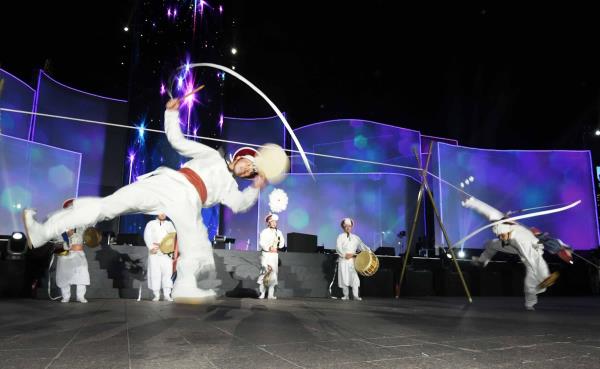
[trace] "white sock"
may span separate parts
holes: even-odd
[[[343,294],[344,297],[348,297],[349,293],[349,288],[347,286],[343,286],[342,288]]]
[[[77,298],[80,299],[85,299],[85,295],[86,291],[87,290],[86,285],[77,285],[76,288],[77,294]]]

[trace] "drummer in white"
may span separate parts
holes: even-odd
[[[166,219],[166,215],[163,213],[157,215],[156,219],[151,221],[146,225],[144,233],[144,240],[149,251],[147,268],[148,286],[153,292],[154,297],[152,301],[159,301],[161,286],[163,291],[164,300],[169,301],[173,301],[171,297],[171,292],[173,285],[172,279],[173,267],[173,261],[169,255],[162,253],[159,247],[162,240],[170,233],[174,233],[175,229],[172,223]]]
[[[261,254],[260,259],[262,271],[258,279],[260,294],[259,299],[265,299],[266,287],[268,287],[268,299],[276,299],[275,292],[275,287],[278,283],[278,249],[283,248],[285,243],[283,233],[277,227],[277,222],[279,218],[277,214],[268,214],[265,219],[267,226],[260,234],[259,243],[261,247]],[[264,276],[269,275],[269,281],[267,284]]]
[[[338,256],[338,285],[343,291],[343,295],[342,300],[349,300],[349,287],[352,287],[354,300],[362,300],[359,296],[359,292],[360,280],[356,271],[354,263],[354,258],[358,250],[365,251],[371,251],[357,235],[351,233],[354,223],[352,219],[348,218],[344,218],[341,223],[341,227],[345,231],[337,237],[336,248]]]
[[[64,249],[69,251],[66,255],[58,257],[56,271],[56,284],[61,289],[62,299],[62,303],[69,303],[71,296],[71,285],[76,285],[76,297],[78,302],[85,303],[89,302],[85,299],[86,286],[90,285],[90,277],[88,269],[88,264],[83,247],[83,235],[85,230],[85,226],[80,226],[66,231],[68,239],[68,243],[64,242]],[[72,206],[74,199],[68,199],[63,204],[63,209],[68,209]]]

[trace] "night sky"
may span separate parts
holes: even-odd
[[[276,1],[208,1],[213,6],[223,5],[221,52],[211,54],[209,61],[230,65],[257,85],[286,113],[293,127],[335,118],[361,118],[418,130],[422,133],[458,139],[463,145],[507,149],[597,149],[599,140],[592,134],[599,124],[600,86],[599,13],[595,8],[499,6],[490,4],[474,6],[400,5],[393,1],[326,1],[322,2]],[[55,2],[25,3],[6,11],[3,17],[14,14],[19,23],[1,25],[3,50],[0,54],[0,66],[31,84],[36,70],[50,58],[49,73],[68,85],[98,94],[129,99],[138,92],[129,89],[133,36],[122,29],[134,19],[142,19],[140,1],[99,1],[62,4]],[[267,106],[235,81],[227,80],[224,98],[225,113],[230,116],[272,115]],[[144,47],[145,58],[168,58],[170,33],[176,40],[189,31],[189,27],[164,26],[163,12],[169,2],[152,1],[157,10],[151,14],[162,33],[160,45]],[[233,45],[240,51],[234,56],[228,51]]]

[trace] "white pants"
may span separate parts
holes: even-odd
[[[358,293],[360,284],[360,280],[356,271],[354,264],[354,258],[348,259],[342,258],[338,258],[338,286],[343,290],[344,296],[348,296],[349,289],[347,288],[352,287],[354,297],[358,297]]]
[[[173,260],[167,255],[162,254],[160,255],[156,254],[148,256],[148,265],[147,269],[148,281],[148,285],[149,289],[156,291],[162,288],[167,288],[171,289],[173,286],[172,278]]]
[[[85,285],[77,285],[76,288],[76,296],[78,301],[84,300],[85,298],[86,289],[87,289]],[[62,299],[67,301],[70,300],[71,296],[71,286],[69,285],[61,288],[60,287],[61,291]]]
[[[526,274],[524,284],[525,306],[528,307],[533,307],[538,301],[537,294],[545,292],[547,289],[539,289],[536,287],[550,275],[548,266],[541,253],[535,252],[530,252],[527,258],[520,254],[516,248],[509,246],[502,247],[502,241],[496,239],[486,242],[484,251],[479,258],[479,261],[486,265],[493,256],[498,252],[502,252],[519,255],[526,268]]]
[[[260,256],[262,272],[258,278],[257,283],[262,286],[264,277],[267,271],[269,266],[272,268],[272,273],[271,271],[269,286],[276,286],[278,283],[278,254],[270,252],[261,252],[261,258]]]
[[[57,256],[56,277],[56,283],[59,288],[69,288],[70,285],[90,285],[90,278],[88,268],[88,263],[84,251],[70,251],[66,256]]]
[[[172,297],[202,297],[215,295],[212,289],[203,290],[199,289],[197,280],[212,277],[213,283],[216,279],[214,273],[215,267],[211,244],[208,238],[207,230],[202,221],[200,200],[197,192],[184,176],[174,170],[164,169],[161,173],[143,179],[121,188],[111,195],[103,198],[86,197],[76,199],[71,208],[58,211],[52,215],[42,226],[45,238],[49,240],[60,235],[64,230],[112,219],[120,215],[136,213],[153,214],[164,213],[172,220],[177,231],[179,255],[177,266],[177,279],[174,285]]]

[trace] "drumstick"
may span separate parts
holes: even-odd
[[[203,89],[205,86],[206,85],[201,85],[192,91],[188,93],[178,100],[184,100],[188,97]]]

